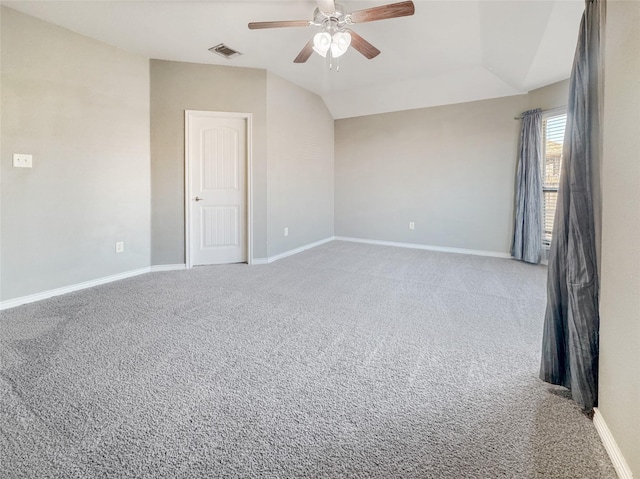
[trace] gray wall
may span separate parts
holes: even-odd
[[[636,478],[640,475],[640,70],[640,2],[608,2],[605,44],[605,78],[602,186],[602,227],[600,356],[599,409]]]
[[[334,216],[334,121],[320,97],[270,73],[267,76],[267,103],[268,197],[268,255],[273,256],[283,252],[333,236]],[[285,226],[290,232],[286,238],[283,233]]]
[[[525,95],[339,120],[335,121],[336,163],[335,235],[504,253],[509,253],[512,231],[515,175],[520,122],[514,120],[522,111],[536,107],[547,109],[566,105],[568,83],[564,81]],[[409,221],[415,222],[415,230],[408,230]]]
[[[2,7],[1,30],[1,102],[2,118],[0,163],[2,181],[1,204],[2,242],[1,300],[6,300],[150,266],[149,95],[149,66],[147,60],[47,23]],[[34,169],[12,168],[12,153],[33,154]],[[125,241],[125,252],[115,254],[115,241]]]
[[[335,235],[437,246],[503,252],[509,250],[513,204],[513,188],[519,123],[512,118],[528,108],[527,96],[514,97],[337,120],[335,124],[336,152],[335,176],[336,180]],[[408,230],[409,221],[415,222],[415,230]]]
[[[253,113],[252,149],[253,153],[253,254],[255,258],[267,257],[267,172],[266,149],[267,134],[266,127],[266,71],[262,70],[155,60],[151,60],[151,158],[152,206],[151,211],[152,233],[152,265],[185,264],[184,197],[184,110],[197,110]]]
[[[528,93],[530,108],[540,108],[544,110],[548,110],[560,107],[566,107],[568,102],[569,80],[567,79],[532,91]]]
[[[152,265],[185,263],[184,228],[184,110],[200,110],[253,113],[253,256],[257,259],[275,255],[333,235],[333,121],[320,97],[263,70],[151,60],[151,103]],[[289,236],[284,238],[283,229],[289,227]]]

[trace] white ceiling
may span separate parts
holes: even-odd
[[[314,27],[249,30],[246,24],[251,21],[287,20],[310,20],[316,4],[315,0],[195,1],[38,1],[1,1],[4,5],[107,43],[149,58],[266,69],[321,96],[334,117],[339,118],[515,95],[567,78],[570,72],[584,0],[501,0],[415,0],[415,16],[353,25],[354,30],[382,51],[378,57],[368,60],[351,48],[340,60],[340,72],[330,71],[324,59],[314,53],[306,64],[294,64],[293,59],[315,32]],[[222,42],[244,54],[229,60],[210,53],[207,49]],[[343,0],[345,10],[354,11],[397,1]]]

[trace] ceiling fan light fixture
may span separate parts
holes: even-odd
[[[331,46],[331,52],[333,57],[337,58],[341,56],[346,52],[349,47],[351,43],[351,36],[349,32],[339,31],[333,35]]]
[[[314,37],[314,42],[313,50],[317,53],[323,57],[326,57],[327,52],[332,45],[332,39],[331,35],[327,32],[318,32]]]

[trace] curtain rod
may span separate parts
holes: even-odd
[[[546,113],[555,111],[566,110],[567,108],[567,106],[565,105],[563,106],[557,107],[550,109],[545,110],[541,110],[541,113]],[[516,117],[514,117],[514,120],[521,120],[523,117],[522,113],[520,116]]]

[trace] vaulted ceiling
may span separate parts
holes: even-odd
[[[316,31],[315,27],[248,30],[247,22],[277,20],[312,20],[315,0],[197,1],[29,1],[2,1],[4,5],[123,49],[157,59],[266,69],[321,96],[334,117],[339,118],[477,100],[519,94],[567,78],[570,73],[580,19],[584,6],[583,0],[508,0],[498,1],[476,0],[415,0],[415,15],[355,25],[351,28],[382,51],[370,61],[351,48],[340,60],[340,71],[329,70],[326,60],[315,54],[305,64],[294,64],[293,59]],[[343,0],[346,11],[354,11],[396,1]],[[212,53],[207,49],[222,42],[243,54],[228,60]]]

